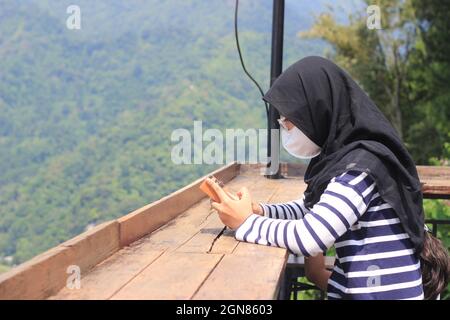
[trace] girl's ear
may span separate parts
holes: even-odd
[[[284,124],[285,122],[285,124],[289,131],[290,130],[295,126],[292,122],[288,121],[290,120],[285,120]]]

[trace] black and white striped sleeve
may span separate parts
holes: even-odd
[[[364,172],[350,171],[332,179],[316,204],[301,219],[293,220],[288,220],[253,214],[249,216],[235,232],[235,239],[242,241],[286,248],[292,253],[305,256],[313,256],[324,252],[334,244],[336,240],[348,230],[359,218],[367,210],[370,198],[376,190],[374,180]]]
[[[304,203],[303,198],[284,203],[275,203],[271,204],[265,203],[259,203],[263,209],[264,213],[264,216],[271,218],[280,219],[293,220],[302,219],[309,210],[305,207]]]

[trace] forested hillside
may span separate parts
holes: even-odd
[[[81,9],[81,30],[66,29],[67,8],[73,1],[40,0],[36,1],[0,0],[0,260],[0,272],[4,269],[1,264],[17,264],[103,221],[121,216],[179,188],[216,167],[203,165],[175,166],[170,159],[172,129],[181,128],[191,129],[194,120],[202,120],[204,128],[265,128],[265,113],[259,94],[242,72],[235,47],[233,25],[234,1],[168,1],[148,0],[122,1],[114,0],[76,0]],[[270,42],[272,8],[271,1],[241,0],[240,23],[240,39],[247,66],[266,90],[269,84]],[[306,55],[322,53],[326,43],[317,39],[302,39],[296,35],[299,30],[307,30],[314,21],[311,12],[320,12],[329,1],[287,1],[286,15],[285,66]]]

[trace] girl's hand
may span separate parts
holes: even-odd
[[[264,212],[262,207],[257,203],[252,202],[252,210],[254,214],[258,214],[259,215],[264,216]],[[226,192],[234,199],[236,199],[236,196],[227,191]],[[242,196],[242,193],[240,192],[239,193],[238,191],[237,196],[239,200]]]
[[[207,177],[206,182],[214,189],[220,199],[220,203],[212,201],[212,206],[218,211],[219,217],[224,224],[232,229],[237,229],[253,212],[252,207],[252,203],[250,195],[248,189],[244,187],[238,192],[238,197],[234,197],[230,195],[219,186],[211,179]]]
[[[257,203],[252,203],[252,209],[254,214],[258,214],[259,215],[264,216],[264,212],[261,206]]]

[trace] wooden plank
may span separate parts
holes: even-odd
[[[442,198],[446,199],[450,198],[450,167],[446,166],[416,166],[422,186],[422,192],[425,198]]]
[[[58,292],[61,288],[65,286],[68,278],[71,275],[66,272],[68,267],[74,265],[79,267],[82,273],[86,272],[95,265],[119,249],[118,234],[118,223],[115,221],[110,221],[102,224],[60,245],[41,254],[8,272],[0,276],[0,299],[44,299]]]
[[[199,300],[208,299],[212,300],[233,299],[241,300],[244,299],[254,300],[265,299],[276,299],[278,294],[281,276],[285,267],[286,259],[273,259],[269,257],[261,257],[236,255],[226,255],[220,262],[192,299]]]
[[[66,272],[68,266],[72,264],[72,256],[70,248],[59,247],[55,247],[22,264],[8,272],[0,275],[0,300],[11,299],[17,300],[43,299],[55,293],[66,284],[68,275]]]
[[[213,212],[208,218],[207,224],[203,227],[188,241],[177,249],[178,252],[187,252],[208,253],[214,244],[215,240],[219,237],[224,229],[224,225],[221,221],[217,213]],[[231,248],[230,252],[233,250]]]
[[[54,296],[49,299],[60,300],[83,300],[98,299],[105,300],[111,297],[147,267],[163,254],[164,251],[152,250],[154,251],[142,250],[138,248],[128,247],[120,251],[97,266],[89,273],[81,279],[81,287],[78,289],[69,289],[65,287]]]
[[[422,181],[421,179],[422,187],[422,192],[424,196],[424,198],[439,198],[448,199],[450,196],[450,180],[432,179],[423,179]]]
[[[239,243],[235,238],[234,235],[235,235],[235,231],[230,229],[227,227],[221,235],[220,237],[215,240],[213,245],[211,248],[210,253],[218,253],[229,254],[233,252]]]
[[[420,179],[426,179],[435,178],[445,180],[449,180],[450,178],[450,167],[448,166],[416,166]]]
[[[419,177],[423,185],[422,191],[425,198],[449,198],[450,194],[450,166],[416,166],[419,176]],[[306,166],[302,164],[288,163],[281,163],[281,171],[284,176],[291,177],[301,177],[304,173],[306,169]],[[250,172],[250,174],[257,174],[264,166],[261,164],[246,164],[241,166],[241,174],[243,173]]]
[[[206,196],[198,188],[200,184],[206,176],[205,176],[167,196],[161,199],[139,209],[119,219],[120,229],[120,240],[121,246],[125,246],[139,239],[145,235],[150,233],[174,218],[197,202]],[[217,170],[211,173],[224,182],[231,180],[238,174],[240,165],[236,163],[232,163]]]
[[[236,248],[233,252],[233,255],[247,256],[251,256],[270,257],[270,259],[287,259],[287,250],[283,248],[268,246],[244,242],[240,242]]]
[[[217,264],[222,259],[223,255],[216,254],[172,252],[164,255],[138,275],[111,298],[114,300],[143,299],[143,300],[162,299],[190,299]]]
[[[93,267],[110,256],[120,248],[119,237],[119,223],[115,220],[113,220],[99,225],[61,244],[60,246],[70,248],[72,256],[72,264],[79,266],[83,274],[88,271]]]
[[[174,250],[179,246],[186,242],[190,243],[183,251],[200,252],[207,252],[212,243],[214,236],[209,239],[203,239],[199,238],[192,242],[188,241],[197,233],[209,230],[213,227],[219,228],[215,235],[219,233],[223,225],[215,212],[212,212],[208,199],[204,199],[170,222],[143,239],[132,244],[132,247],[127,247],[99,265],[91,272],[86,276],[82,278],[82,288],[78,290],[63,289],[55,296],[51,299],[104,299],[109,297],[132,278],[142,271],[148,264],[149,260],[153,262],[153,258],[152,253],[159,253],[163,250]],[[237,177],[227,184],[227,187],[231,187],[235,191],[244,185],[247,185],[252,182],[246,178],[245,179]],[[206,249],[195,249],[195,243],[199,246]],[[232,238],[234,246],[238,243]],[[108,278],[113,280],[108,284]],[[231,250],[222,250],[230,253]],[[126,252],[134,252],[131,254]]]
[[[279,187],[273,195],[270,200],[271,203],[281,203],[299,199],[301,198],[306,188],[306,184],[304,183],[302,179],[296,178],[286,178],[280,183]]]
[[[282,176],[287,177],[298,177],[303,176],[307,168],[307,164],[297,163],[292,163],[280,162],[280,171]],[[241,173],[245,173],[245,172],[249,171],[254,174],[264,175],[266,165],[259,163],[257,164],[241,164]]]
[[[273,263],[277,262],[285,265],[288,258],[288,251],[283,248],[261,245],[244,242],[240,242],[236,248],[233,252],[233,255],[237,256],[252,257],[255,261],[264,260],[269,260],[273,262]],[[281,268],[279,272],[283,272],[284,268],[285,267]],[[278,287],[271,287],[274,289],[278,290]],[[274,298],[277,294],[274,291]],[[267,272],[272,272],[271,270],[267,270]]]
[[[188,241],[203,227],[208,223],[208,216],[213,214],[209,201],[210,200],[204,199],[175,218],[148,235],[133,243],[132,246],[136,245],[140,245],[144,247],[148,250],[155,250],[159,249],[172,251]]]

